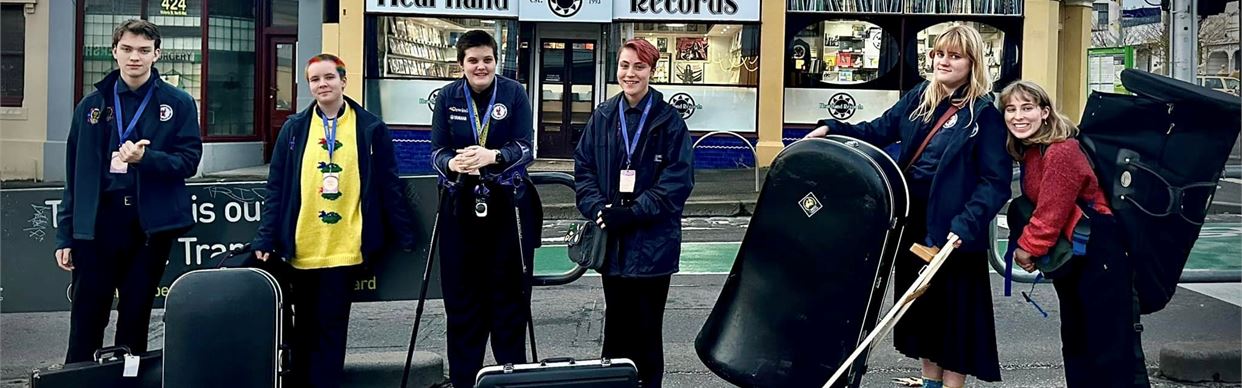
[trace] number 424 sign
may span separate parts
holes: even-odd
[[[161,0],[161,15],[172,16],[184,16],[188,15],[187,10],[187,0]]]

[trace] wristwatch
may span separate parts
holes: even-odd
[[[504,155],[500,150],[496,150],[496,155],[495,159],[496,163],[501,165],[505,164],[505,160]]]

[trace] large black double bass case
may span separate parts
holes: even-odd
[[[1122,83],[1133,95],[1093,92],[1089,97],[1081,124],[1080,140],[1088,154],[1102,189],[1108,196],[1110,206],[1124,234],[1125,250],[1135,269],[1135,287],[1140,303],[1140,311],[1145,314],[1161,310],[1173,296],[1191,250],[1198,237],[1226,162],[1242,128],[1242,101],[1236,96],[1147,72],[1128,69],[1121,73]]]
[[[709,369],[732,384],[748,387],[817,387],[822,386],[876,324],[908,211],[906,184],[898,166],[883,151],[860,140],[842,136],[830,136],[825,139],[805,139],[787,146],[777,157],[768,174],[740,250],[718,300],[695,341],[696,352]],[[841,385],[857,386],[865,369],[865,357],[860,358]]]

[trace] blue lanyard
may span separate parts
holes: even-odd
[[[490,113],[494,107],[499,86],[494,84],[497,82],[494,78],[493,83],[493,92],[481,123],[477,115],[472,95],[468,87],[468,82],[463,82],[463,91],[467,101],[469,114],[471,118],[471,124],[474,131],[475,142],[481,146],[485,146],[486,139],[491,117]]]
[[[337,129],[337,124],[340,118],[340,115],[332,119],[328,119],[321,109],[317,110],[323,124],[323,127],[325,135],[325,140],[327,151],[329,155],[329,163],[333,162],[333,156],[335,148]],[[329,124],[332,126],[329,129]]]
[[[642,134],[652,103],[652,98],[647,96],[647,102],[644,108],[633,140],[631,141],[628,134],[625,110],[625,98],[619,99],[620,118],[619,129],[624,142],[626,154],[626,170],[630,167],[632,158]]]
[[[121,81],[118,78],[113,90],[114,104],[116,112],[116,118],[117,132],[119,136],[118,143],[118,147],[125,142],[127,138],[131,135],[149,102],[156,85],[150,85],[146,94],[140,105],[126,127],[122,128],[123,114],[122,104],[118,93],[116,90],[120,88]]]

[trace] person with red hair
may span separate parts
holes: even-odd
[[[646,40],[632,39],[623,44],[619,54],[616,77],[623,91],[599,105],[586,125],[574,156],[576,203],[578,210],[606,233],[610,245],[603,263],[597,270],[602,276],[606,309],[605,314],[603,356],[607,358],[628,358],[635,362],[643,387],[660,387],[663,373],[662,323],[671,277],[679,268],[682,210],[693,187],[693,155],[687,125],[677,109],[665,101],[663,94],[648,85],[658,58],[658,50]]]

